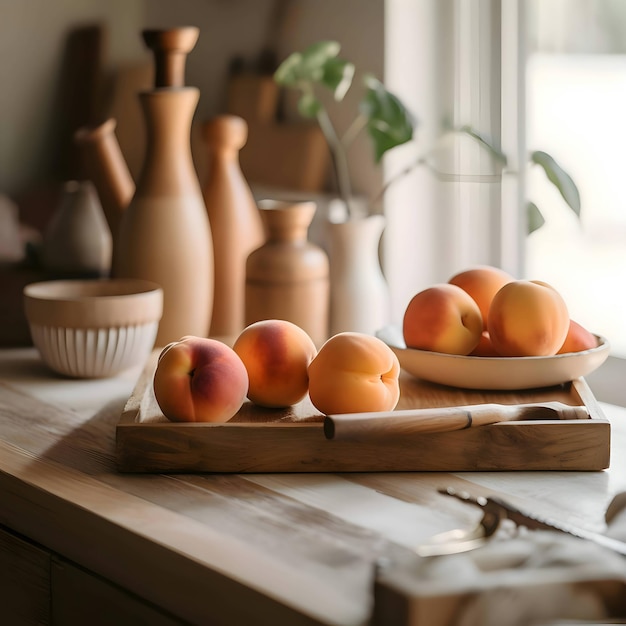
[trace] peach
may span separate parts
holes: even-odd
[[[413,296],[406,309],[403,320],[403,335],[407,347],[450,354],[467,355],[475,349],[480,340],[483,329],[483,321],[478,305],[468,293],[458,286],[441,282],[425,289]]]
[[[573,320],[570,320],[567,336],[563,344],[556,354],[560,354],[578,352],[594,348],[598,346],[598,341],[597,337],[580,324]]]
[[[276,319],[269,319],[252,323],[243,330],[233,345],[233,349],[243,362],[248,373],[249,382],[248,399],[256,405],[272,408],[286,407],[297,403],[306,396],[308,389],[308,366],[317,353],[316,347],[311,337],[300,327],[292,322]]]
[[[496,357],[500,356],[494,347],[492,343],[488,331],[483,331],[480,339],[478,344],[474,350],[470,354],[470,356]]]
[[[398,359],[390,347],[376,337],[358,332],[342,332],[333,336],[324,343],[309,367],[309,396],[314,406],[324,414],[333,414],[378,411],[392,411],[396,406],[400,397],[399,377],[400,367]]]
[[[183,422],[226,422],[235,415],[244,403],[248,387],[248,376],[243,362],[229,346],[217,340],[191,336],[185,336],[178,341],[168,344],[160,353],[153,381],[153,388],[156,400],[163,413],[170,421]]]
[[[454,275],[448,282],[460,287],[470,295],[478,305],[483,319],[483,329],[486,330],[490,305],[493,298],[500,288],[505,284],[514,280],[513,276],[501,269],[493,266],[485,265],[479,265],[460,272]]]
[[[556,289],[544,282],[533,280],[516,280],[504,285],[493,298],[488,319],[488,331],[493,345],[497,352],[504,356],[547,356],[554,355],[564,343],[569,327],[569,314],[565,301]]]

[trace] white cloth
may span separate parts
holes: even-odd
[[[585,620],[593,625],[611,617],[610,604],[616,602],[623,612],[619,617],[626,617],[626,557],[591,542],[554,531],[533,531],[523,528],[516,528],[506,520],[496,534],[486,545],[474,551],[445,557],[431,557],[423,559],[419,568],[418,576],[428,581],[428,586],[456,595],[458,604],[455,609],[453,620],[445,622],[447,626],[542,626],[562,620]],[[607,511],[607,535],[626,541],[626,492],[615,497]],[[618,581],[618,586],[589,583],[603,580]]]

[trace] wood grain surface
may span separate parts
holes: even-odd
[[[323,416],[306,398],[299,404],[284,410],[267,410],[246,402],[237,415],[225,424],[173,423],[164,417],[155,400],[152,385],[156,357],[154,354],[143,372],[121,416],[116,433],[118,470],[126,472],[316,472],[421,471],[532,470],[599,470],[608,467],[610,459],[610,426],[583,378],[562,386],[513,392],[464,390],[434,384],[419,380],[403,372],[401,376],[401,398],[396,409],[427,408],[495,403],[507,405],[535,402],[557,401],[574,406],[587,406],[592,419],[555,420],[528,420],[488,425],[463,431],[435,433],[415,433],[371,441],[327,440],[323,432]]]
[[[293,625],[325,624],[371,626],[416,624],[410,619],[427,611],[430,626],[447,622],[433,620],[449,606],[460,606],[466,593],[480,594],[480,577],[450,587],[413,597],[414,585],[405,575],[419,559],[412,548],[439,532],[474,525],[481,514],[478,510],[436,493],[438,488],[450,486],[479,495],[495,495],[534,513],[600,532],[605,530],[603,513],[615,492],[626,489],[626,458],[614,453],[609,471],[489,472],[400,472],[199,474],[122,474],[116,470],[116,428],[135,382],[128,377],[97,381],[74,381],[54,376],[43,367],[31,350],[5,351],[0,370],[0,524],[153,605],[157,609],[191,623]],[[612,446],[614,452],[626,446],[626,410],[611,406]],[[615,611],[626,613],[623,596]]]

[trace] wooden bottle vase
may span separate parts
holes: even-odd
[[[329,297],[329,264],[327,255],[322,249],[306,240],[308,229],[316,209],[314,202],[284,202],[268,200],[259,202],[260,214],[266,230],[266,242],[250,254],[246,264],[245,319],[247,324],[264,319],[284,319],[296,324],[306,331],[317,345],[321,345],[328,337]]]
[[[156,52],[156,89],[140,93],[140,101],[146,122],[147,134],[146,156],[133,198],[122,216],[114,258],[113,275],[150,280],[162,286],[164,295],[163,312],[156,343],[160,347],[185,335],[206,336],[209,331],[213,300],[213,251],[210,227],[200,185],[192,159],[190,136],[192,120],[199,98],[199,89],[183,86],[184,55],[195,45],[199,31],[193,28],[182,28],[169,31],[144,31],[144,41]]]
[[[202,128],[210,159],[207,179],[203,191],[213,239],[214,261],[214,296],[210,335],[215,336],[236,336],[243,330],[245,319],[245,287],[246,261],[250,253],[265,242],[264,230],[258,208],[239,164],[239,151],[246,144],[248,128],[244,118],[232,115],[220,115],[207,122]]]

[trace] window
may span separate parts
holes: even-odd
[[[626,31],[626,4],[609,0],[484,0],[468,2],[461,0],[388,0],[386,7],[386,84],[414,108],[420,119],[420,143],[427,147],[439,131],[436,124],[445,116],[454,124],[470,124],[490,137],[508,156],[510,168],[518,173],[501,176],[478,149],[457,139],[443,164],[450,175],[443,183],[422,169],[390,190],[386,199],[387,227],[384,264],[392,292],[394,321],[398,324],[410,295],[434,282],[445,280],[455,271],[476,263],[498,264],[517,276],[547,280],[563,293],[574,319],[610,339],[613,350],[609,362],[588,379],[599,399],[626,405],[626,390],[620,389],[626,374],[626,207],[620,187],[622,177],[621,138],[626,139]],[[529,167],[527,149],[548,151],[571,173],[580,189],[583,207],[580,221],[573,215],[540,169]],[[541,230],[527,236],[523,206],[531,198],[544,212],[546,223]],[[386,163],[389,173],[400,167],[406,157],[399,151]]]
[[[540,172],[531,171],[528,177],[528,192],[545,213],[546,225],[526,239],[526,272],[531,275],[543,276],[564,294],[572,317],[592,330],[607,337],[611,344],[611,363],[589,379],[591,384],[608,387],[598,396],[626,405],[619,381],[626,378],[626,234],[626,196],[623,191],[623,143],[626,138],[626,37],[626,4],[607,0],[543,2],[532,0],[528,12],[527,115],[527,140],[530,148],[541,148],[551,153],[570,173],[579,187],[582,205],[580,221],[571,215]],[[614,385],[611,374],[617,377]]]

